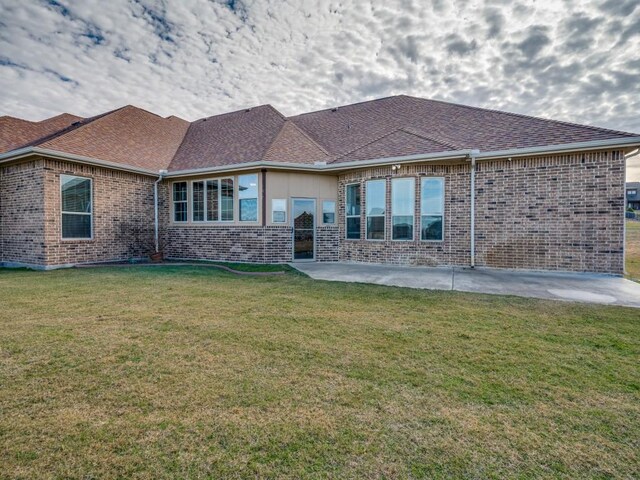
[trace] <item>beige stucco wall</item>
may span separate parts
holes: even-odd
[[[338,181],[338,176],[320,174],[274,171],[268,171],[266,177],[267,225],[273,225],[271,211],[272,199],[287,199],[287,224],[291,223],[291,198],[311,198],[316,199],[316,221],[317,225],[322,225],[322,200],[329,200],[337,201]],[[337,220],[337,202],[336,204],[336,222]]]

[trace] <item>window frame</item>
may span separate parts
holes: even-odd
[[[407,177],[395,177],[391,179],[391,193],[390,200],[391,206],[390,210],[391,230],[391,240],[399,242],[411,242],[415,241],[415,227],[416,205],[416,177],[405,176]],[[411,223],[412,229],[412,234],[411,238],[399,238],[401,239],[394,238],[394,217],[405,217],[410,215],[394,215],[394,182],[399,183],[396,181],[411,181],[411,215],[412,219]]]
[[[61,174],[59,176],[60,200],[60,239],[67,242],[72,241],[90,241],[94,240],[94,225],[93,221],[94,203],[93,178],[79,175]],[[64,210],[63,191],[63,177],[78,178],[89,180],[90,201],[90,213],[82,212],[69,212]],[[66,214],[90,216],[90,237],[64,237],[63,216]]]
[[[237,208],[238,222],[243,223],[257,223],[260,218],[260,207],[261,209],[259,198],[260,200],[260,175],[256,172],[248,173],[238,174],[234,184],[234,190],[238,192],[234,195],[238,198],[234,198],[234,204],[237,203]],[[241,193],[240,186],[240,178],[250,176],[255,176],[256,180],[256,192],[255,197],[244,198],[240,198]],[[256,216],[255,220],[243,220],[241,217],[241,200],[251,200],[255,198],[256,204]]]
[[[321,201],[321,209],[322,209],[321,213],[322,225],[336,225],[337,221],[336,208],[337,210],[337,204],[336,200],[330,199],[325,199]],[[332,203],[333,205],[333,211],[327,213],[333,213],[333,221],[331,222],[325,222],[324,220],[325,208],[325,204],[327,203]]]
[[[171,219],[172,223],[183,224],[189,223],[189,217],[190,209],[189,205],[190,201],[190,192],[191,186],[189,181],[183,180],[178,181],[171,182],[170,196],[171,194]],[[174,197],[174,191],[175,185],[180,183],[184,183],[186,187],[186,199],[183,201],[176,201]],[[185,216],[185,220],[176,220],[176,207],[175,209],[176,203],[186,203]]]
[[[433,176],[422,176],[420,179],[419,193],[420,191],[420,225],[419,238],[421,242],[434,243],[442,243],[445,239],[445,219],[446,215],[445,211],[446,201],[446,182],[445,177]],[[434,178],[442,181],[442,193],[441,202],[442,212],[441,214],[423,213],[422,206],[423,202],[422,193],[422,185],[425,180],[433,180]],[[422,239],[423,221],[423,216],[442,216],[442,234],[440,239]]]
[[[181,224],[189,223],[198,225],[203,224],[223,224],[234,223],[236,215],[237,194],[236,190],[237,184],[236,178],[233,176],[210,177],[199,179],[172,181],[171,188],[171,215],[172,223]],[[175,220],[175,204],[180,202],[173,201],[173,185],[179,183],[187,183],[187,205],[186,220]],[[222,180],[231,180],[233,184],[232,218],[229,220],[222,220]],[[203,183],[203,199],[204,205],[203,216],[203,220],[194,220],[193,213],[193,183]],[[218,201],[218,215],[216,220],[208,220],[209,205],[208,182],[214,181],[218,183],[217,193]]]
[[[345,209],[345,218],[344,222],[345,228],[345,240],[352,241],[362,241],[362,182],[352,182],[345,185],[344,197],[345,201],[344,205]],[[350,186],[357,186],[359,190],[359,211],[357,215],[348,215],[347,211],[348,207],[348,191]],[[351,218],[358,218],[360,222],[358,236],[357,238],[348,238],[348,220]]]
[[[365,207],[365,241],[382,242],[386,241],[386,227],[387,205],[387,179],[370,179],[365,181],[365,199],[364,203]],[[381,183],[383,186],[383,196],[384,213],[381,215],[368,215],[368,203],[367,198],[370,190],[369,185],[371,183]],[[371,239],[368,237],[369,233],[369,225],[368,218],[383,218],[383,224],[382,239]]]
[[[287,224],[288,212],[287,203],[288,203],[286,198],[272,198],[271,201],[271,223],[274,224]],[[279,211],[284,211],[284,220],[282,221],[276,221],[274,218],[274,214],[276,211],[274,207],[274,202],[276,202],[277,201],[281,201],[284,205],[284,209],[282,210],[276,210]]]

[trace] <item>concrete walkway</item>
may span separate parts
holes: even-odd
[[[291,266],[315,279],[334,281],[367,283],[423,289],[446,290],[506,295],[627,306],[640,308],[640,284],[619,277],[595,274],[536,272],[518,271],[479,268],[473,269],[467,268],[390,266],[348,263],[292,263]]]

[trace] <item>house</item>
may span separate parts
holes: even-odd
[[[523,269],[624,273],[625,156],[640,147],[640,135],[401,95],[288,117],[265,105],[188,122],[176,117],[163,118],[131,105],[87,119],[64,114],[36,123],[9,117],[0,117],[0,261],[6,266],[21,265],[45,269],[91,262],[104,262],[143,257],[160,248],[167,258],[269,263],[300,261],[346,261],[390,264],[474,266]]]
[[[626,199],[627,207],[636,210],[640,210],[640,182],[626,182]]]

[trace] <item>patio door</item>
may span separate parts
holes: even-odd
[[[300,261],[307,260],[312,262],[315,258],[315,223],[316,203],[315,199],[292,198],[292,205],[293,239],[293,261]]]

